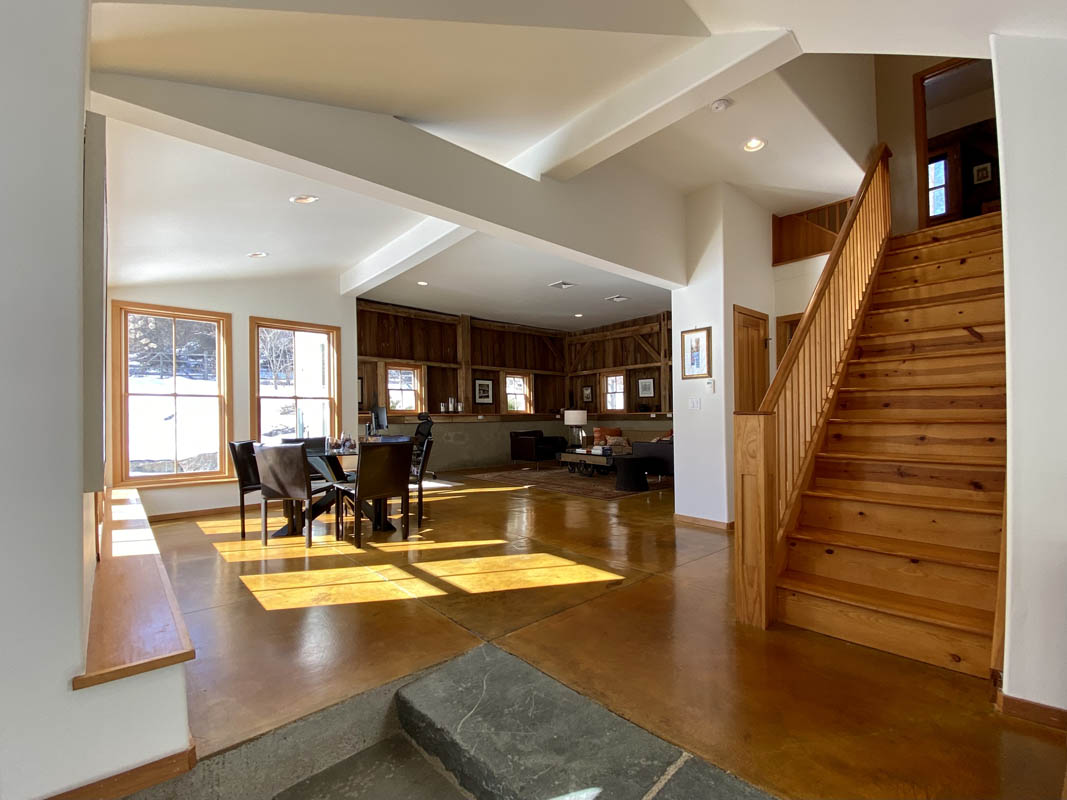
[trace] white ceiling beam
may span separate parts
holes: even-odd
[[[420,222],[340,275],[340,292],[344,295],[358,296],[388,281],[472,235],[475,230],[431,217]]]
[[[559,180],[568,180],[691,114],[700,108],[790,61],[803,52],[791,32],[784,30],[767,30],[712,35],[666,64],[642,76],[572,119],[563,126],[522,153],[508,165],[532,178],[546,175]]]
[[[684,0],[452,0],[446,3],[440,0],[121,0],[128,4],[179,5],[277,11],[305,12],[400,19],[427,20],[633,33],[702,37],[708,34],[707,28]]]
[[[680,199],[618,168],[566,184],[550,180],[536,181],[394,118],[378,114],[272,96],[112,73],[93,74],[89,104],[94,112],[332,184],[448,222],[667,289],[679,288],[685,281],[684,248],[679,245],[684,216]]]

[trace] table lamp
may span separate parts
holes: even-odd
[[[581,448],[584,443],[584,427],[588,420],[588,412],[585,410],[564,410],[564,424],[572,429],[572,437],[576,441],[575,446]]]

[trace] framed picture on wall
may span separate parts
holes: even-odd
[[[477,404],[493,404],[493,383],[491,380],[477,379],[474,382],[474,402]]]
[[[992,169],[991,162],[984,163],[974,166],[972,170],[973,182],[975,184],[980,184],[990,182],[992,179]]]
[[[593,399],[593,387],[589,386],[582,386],[582,401],[586,403],[591,403]]]
[[[654,379],[650,378],[646,379],[638,379],[638,396],[643,398],[648,397],[653,397],[655,393],[654,386]]]
[[[707,378],[711,376],[710,348],[711,331],[710,327],[681,331],[681,347],[682,357],[681,378],[686,379]]]

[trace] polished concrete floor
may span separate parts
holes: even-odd
[[[450,475],[453,484],[429,492],[424,527],[405,544],[398,534],[365,534],[363,548],[334,542],[328,516],[311,551],[293,538],[259,546],[256,524],[242,543],[235,513],[153,525],[198,654],[187,666],[191,726],[201,758],[347,697],[439,663],[489,639],[629,720],[773,793],[786,797],[969,798],[1058,798],[1067,755],[1062,733],[996,715],[983,681],[784,626],[764,633],[732,622],[730,536],[673,522],[673,494],[657,491],[608,502]]]

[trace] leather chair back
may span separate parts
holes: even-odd
[[[433,438],[430,437],[423,441],[421,452],[415,452],[414,457],[415,461],[412,465],[412,477],[416,482],[421,483],[425,474],[434,442]]]
[[[282,499],[311,500],[311,487],[310,470],[307,458],[307,448],[305,442],[274,445],[256,444],[255,449],[256,459],[261,482],[261,494],[266,499]]]
[[[359,454],[356,485],[356,495],[362,499],[388,498],[407,495],[412,462],[413,443],[410,438],[403,441],[361,442]]]
[[[325,452],[326,448],[326,437],[307,437],[303,438],[282,438],[282,444],[305,443],[307,448],[307,452],[312,455],[321,454]]]
[[[249,440],[243,441],[229,442],[229,449],[240,489],[253,488],[260,486],[260,478],[257,466],[255,448],[255,443]]]

